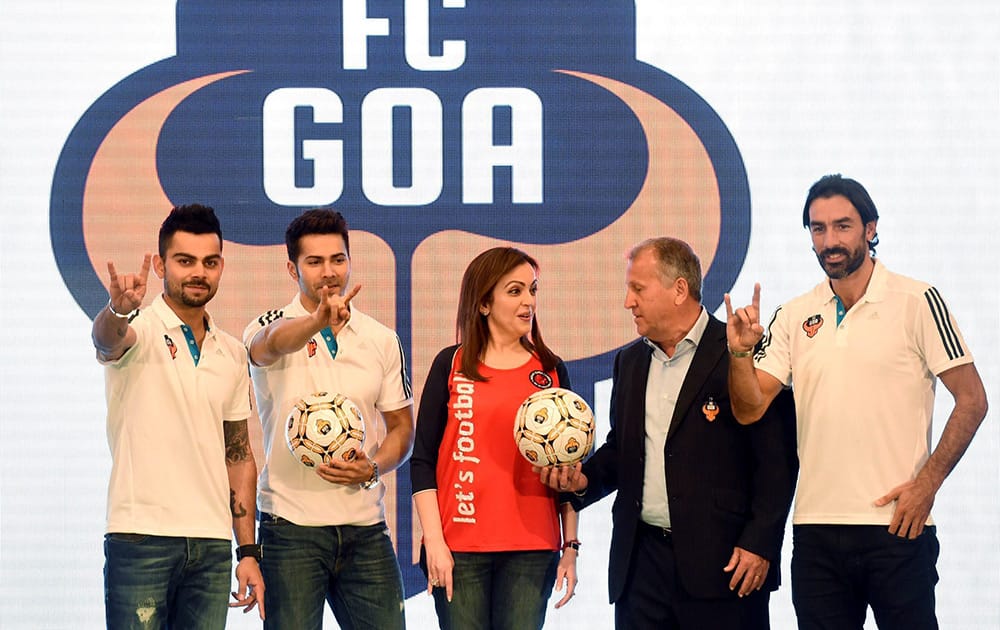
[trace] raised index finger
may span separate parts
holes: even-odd
[[[139,273],[140,277],[145,281],[148,277],[151,261],[151,253],[146,253]]]
[[[107,267],[111,284],[117,284],[118,275],[113,261],[109,260],[107,262]]]
[[[754,290],[752,300],[752,305],[756,312],[759,313],[760,297],[760,282],[754,284]]]
[[[732,318],[734,314],[734,310],[733,310],[731,301],[731,297],[729,293],[724,293],[724,301],[726,309],[727,320]]]
[[[347,306],[354,297],[360,292],[361,288],[361,284],[356,284],[351,290],[344,298],[344,305]]]

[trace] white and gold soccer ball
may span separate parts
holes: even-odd
[[[514,428],[514,439],[520,453],[531,463],[538,466],[575,464],[586,456],[593,448],[595,423],[592,410],[583,398],[574,392],[563,388],[547,388],[533,393],[527,397],[517,411]]]
[[[292,453],[303,465],[311,468],[335,460],[354,461],[365,440],[365,425],[360,409],[348,398],[340,394],[318,392],[304,397],[295,403],[286,420],[287,444]]]

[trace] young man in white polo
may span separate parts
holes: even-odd
[[[307,211],[292,221],[286,231],[287,271],[299,290],[290,303],[279,309],[268,311],[250,323],[244,332],[260,416],[263,422],[266,463],[261,475],[259,499],[261,542],[263,546],[263,572],[268,584],[266,629],[320,630],[325,600],[343,628],[389,630],[404,628],[402,577],[385,521],[384,488],[379,477],[398,467],[409,456],[413,441],[412,393],[401,346],[396,333],[359,310],[351,301],[360,292],[357,285],[349,293],[351,265],[347,224],[339,212],[319,209]],[[363,448],[352,462],[337,461],[311,468],[304,466],[287,448],[285,422],[291,408],[303,396],[322,391],[344,395],[358,406],[364,419],[366,436]]]
[[[759,319],[759,285],[755,287],[752,304],[734,312],[727,294],[727,333],[731,354],[729,385],[733,409],[739,421],[751,424],[782,387],[793,386],[797,414],[800,475],[794,512],[792,575],[793,599],[800,628],[862,628],[869,605],[880,628],[937,629],[934,593],[939,546],[930,512],[937,491],[969,445],[988,408],[983,384],[960,332],[937,288],[891,272],[874,256],[878,213],[867,191],[854,180],[831,174],[817,181],[809,191],[803,212],[803,225],[809,229],[814,251],[828,278],[807,293],[779,306],[765,334]],[[935,449],[930,443],[935,381],[939,379],[954,397],[954,406]]]
[[[113,262],[108,262],[110,303],[94,319],[92,334],[99,361],[105,366],[108,439],[112,457],[105,544],[105,600],[107,628],[157,627],[220,629],[225,626],[231,589],[232,548],[231,532],[235,532],[238,548],[236,605],[248,611],[257,606],[261,618],[265,617],[259,549],[254,543],[254,503],[257,470],[249,445],[247,423],[250,392],[246,353],[240,342],[219,329],[204,307],[217,292],[223,268],[221,227],[212,209],[198,205],[175,207],[160,227],[158,255],[146,255],[139,273],[119,274]],[[156,275],[163,279],[163,291],[148,308],[137,311],[145,296],[151,261]]]

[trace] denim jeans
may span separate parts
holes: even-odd
[[[884,630],[930,630],[938,628],[935,612],[935,586],[938,580],[936,568],[939,546],[934,527],[925,527],[921,535],[912,541],[890,534],[886,525],[797,525],[793,527],[792,597],[800,629],[862,629],[868,606],[872,608],[878,627]]]
[[[451,603],[447,601],[445,589],[441,587],[432,589],[440,630],[522,630],[541,629],[544,622],[549,598],[553,589],[559,558],[558,551],[518,551],[514,552],[453,552],[453,597]],[[421,565],[426,574],[426,559],[422,550]]]
[[[329,604],[340,627],[345,630],[400,630],[405,628],[401,574],[385,522],[369,526],[299,526],[282,518],[263,513],[260,517],[260,540],[263,547],[262,570],[265,583],[265,629],[284,630],[321,630],[324,600]]]
[[[231,583],[232,545],[229,540],[111,533],[104,536],[105,565],[104,569],[106,622],[108,629],[221,629],[225,627]]]

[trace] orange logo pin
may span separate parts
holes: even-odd
[[[713,397],[709,396],[705,403],[703,404],[702,411],[707,421],[711,422],[715,420],[719,412],[719,408]]]

